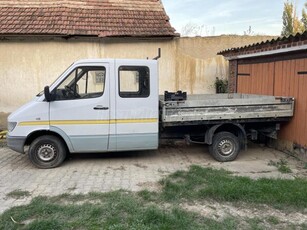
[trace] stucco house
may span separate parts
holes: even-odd
[[[47,85],[51,84],[70,64],[79,59],[90,58],[152,58],[156,56],[158,48],[162,48],[162,57],[159,61],[159,84],[160,92],[182,90],[186,91],[190,94],[203,93],[214,93],[214,81],[216,77],[223,78],[228,77],[228,63],[223,57],[215,55],[219,50],[238,45],[261,41],[269,38],[261,36],[232,36],[181,38],[171,25],[170,20],[165,11],[161,0],[23,0],[13,0],[9,1],[0,1],[0,79],[1,83],[0,98],[0,129],[5,129],[5,116],[32,98]]]
[[[160,1],[154,0],[128,0],[124,1],[116,0],[91,1],[85,0],[21,0],[17,1],[0,1],[0,36],[1,68],[4,72],[0,75],[2,85],[0,95],[1,100],[0,111],[11,110],[10,107],[15,107],[34,96],[37,92],[41,91],[43,86],[50,83],[68,66],[73,62],[82,58],[110,58],[114,57],[143,58],[155,56],[157,52],[157,48],[178,35],[172,27]]]

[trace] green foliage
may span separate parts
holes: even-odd
[[[283,20],[283,28],[281,34],[283,36],[287,36],[294,35],[298,33],[302,33],[305,31],[304,22],[306,14],[304,14],[305,12],[303,11],[302,15],[302,19],[300,20],[297,15],[296,6],[293,2],[288,0],[284,4],[284,9],[282,18]]]
[[[262,230],[266,229],[262,226],[262,220],[261,220],[258,218],[254,218],[252,219],[248,219],[247,221],[249,224],[251,230]]]
[[[208,168],[203,168],[196,166],[192,166],[188,172],[183,172],[183,171],[173,174],[161,182],[163,186],[162,196],[165,201],[173,202],[181,199],[192,200],[212,199],[217,201],[238,202],[245,202],[259,204],[265,204],[280,208],[288,208],[290,207],[300,209],[307,207],[307,181],[302,179],[287,180],[281,179],[269,179],[263,178],[256,180],[247,177],[233,176],[229,172],[222,170],[216,170]]]
[[[42,229],[46,230],[51,229],[124,229],[151,229],[155,230],[166,229],[221,229],[225,227],[228,229],[235,229],[236,221],[232,219],[226,219],[219,222],[211,219],[200,216],[194,213],[188,212],[175,206],[164,209],[153,203],[147,203],[132,193],[121,191],[109,193],[104,194],[100,193],[77,196],[67,194],[63,196],[49,198],[47,197],[37,197],[28,205],[12,208],[4,213],[0,217],[0,229],[8,229],[12,230],[17,229]],[[73,202],[71,203],[66,200],[75,201],[79,199],[78,203]],[[11,221],[13,216],[15,222]]]
[[[273,225],[277,225],[281,222],[280,221],[277,217],[273,216],[269,216],[267,219],[268,222]]]
[[[307,28],[307,16],[306,9],[303,9],[302,12],[302,19],[301,20],[304,26],[304,29],[306,32]],[[305,3],[305,8],[307,8],[307,6]]]
[[[278,162],[270,161],[268,165],[274,166],[277,167],[278,171],[282,173],[292,173],[292,171],[288,165],[288,162],[284,159],[280,159]]]
[[[226,79],[221,79],[217,77],[214,84],[216,91],[216,93],[228,93],[228,80]]]

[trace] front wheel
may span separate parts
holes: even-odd
[[[57,137],[50,135],[45,135],[35,139],[30,146],[28,154],[30,160],[36,167],[45,169],[52,168],[59,166],[64,160],[66,156],[66,148],[62,140]]]
[[[222,162],[226,162],[235,160],[239,153],[240,149],[240,145],[238,137],[237,137],[233,134],[229,132],[220,132],[216,134],[215,134],[213,138],[212,145],[209,146],[209,151],[210,153],[217,161]]]

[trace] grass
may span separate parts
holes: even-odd
[[[277,225],[281,222],[280,221],[277,217],[273,216],[269,216],[267,219],[268,222],[273,225]]]
[[[288,165],[288,162],[286,160],[282,159],[279,160],[281,161],[275,162],[271,160],[268,165],[274,166],[277,167],[278,171],[285,174],[288,173],[292,173],[292,171]]]
[[[0,229],[44,229],[158,229],[221,229],[225,228],[230,229],[235,229],[236,223],[233,219],[226,219],[220,222],[209,219],[190,212],[187,212],[177,207],[172,207],[167,210],[160,208],[158,205],[146,203],[139,197],[132,193],[122,191],[112,192],[113,193],[80,195],[75,196],[66,194],[61,196],[49,198],[45,197],[40,197],[34,198],[30,204],[25,206],[15,207],[5,212],[0,218]],[[64,199],[67,204],[62,204]],[[12,216],[16,223],[11,220]],[[78,199],[78,204],[74,203]],[[67,202],[68,199],[73,202]]]
[[[265,204],[280,208],[286,208],[291,207],[297,209],[303,209],[307,207],[307,181],[299,178],[293,180],[279,179],[269,179],[263,178],[256,180],[245,177],[235,176],[224,170],[216,170],[209,168],[203,168],[196,166],[192,166],[189,171],[178,171],[162,181],[163,189],[161,196],[167,201],[172,202],[184,199],[189,200],[197,200],[212,199],[217,201],[238,202],[245,202],[257,204]]]
[[[73,195],[69,194],[64,194],[54,197],[36,197],[27,205],[12,208],[0,215],[0,229],[113,229],[146,229],[150,230],[161,229],[236,229],[240,228],[249,229],[267,229],[268,225],[273,228],[281,224],[277,217],[271,216],[264,220],[256,218],[239,219],[235,214],[227,216],[223,219],[216,220],[196,213],[186,211],[178,204],[185,203],[196,203],[200,201],[211,200],[219,202],[238,202],[245,207],[251,204],[264,204],[281,208],[291,208],[296,211],[300,211],[307,207],[307,181],[302,179],[287,180],[277,179],[263,179],[253,180],[249,178],[235,176],[226,171],[192,166],[189,171],[179,171],[172,174],[160,182],[162,187],[160,192],[151,192],[146,190],[139,192],[118,191],[109,193],[94,193]]]
[[[28,197],[32,194],[28,191],[25,191],[17,189],[17,190],[12,191],[5,195],[8,196],[6,197],[17,199],[21,199],[25,197]]]

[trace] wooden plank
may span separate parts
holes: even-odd
[[[238,92],[241,93],[248,93],[248,82],[249,76],[245,76],[239,75],[238,78]],[[249,69],[249,65],[239,65],[238,68],[238,73],[250,73]]]
[[[241,73],[245,72],[244,71],[244,65],[239,64],[238,67],[238,74]]]
[[[237,92],[240,93],[242,92],[243,85],[243,81],[242,78],[244,77],[238,76],[237,79],[238,79],[237,84]]]
[[[253,75],[251,66],[248,67],[250,74],[250,76],[245,78],[244,85],[245,91],[243,92],[248,93],[249,93],[249,89],[250,79],[252,78],[252,74]]]
[[[251,77],[249,83],[248,93],[251,94],[255,94],[255,92],[253,91],[255,83],[255,81],[257,74],[257,69],[256,64],[252,64],[251,67],[251,74],[252,72]]]
[[[288,84],[288,80],[287,77],[291,71],[291,67],[289,71],[288,68],[292,65],[288,65],[288,61],[279,61],[275,63],[275,70],[274,91],[274,95],[277,96],[286,96],[286,85]],[[293,118],[290,122],[283,124],[281,130],[278,135],[280,139],[285,140],[294,141],[295,137],[291,134],[293,134],[293,130],[295,130],[296,124],[295,126],[296,122]]]
[[[266,95],[268,95],[268,90],[270,78],[269,65],[269,63],[264,63],[263,68],[261,83],[261,94]]]
[[[263,95],[267,95],[266,92],[266,86],[268,82],[268,63],[264,63],[263,65],[262,63],[262,66],[260,74],[260,78],[259,81],[260,79],[259,85],[260,89],[259,89],[261,94]]]
[[[267,86],[266,91],[267,95],[273,95],[274,93],[274,78],[275,72],[274,74],[275,70],[275,63],[269,63],[268,70],[269,74],[268,79],[269,77],[268,82],[269,83],[265,86]]]
[[[250,75],[250,76],[245,76],[244,79],[244,91],[242,92],[246,93],[249,93],[250,83],[251,77],[252,77],[251,66],[249,65],[243,65],[245,66],[244,71],[251,74]]]
[[[295,79],[298,79],[297,72],[297,68],[298,68],[297,64],[297,60],[291,60],[290,73],[288,77],[288,82],[283,84],[287,84],[288,86],[288,95],[286,96],[293,97],[294,97],[295,93],[297,90],[298,85],[295,85]],[[296,138],[296,121],[297,120],[293,119],[291,121],[287,123],[285,129],[286,129],[286,133],[285,134],[286,138],[284,139],[294,141]]]
[[[300,128],[300,112],[301,104],[300,106],[301,101],[299,97],[300,93],[299,94],[300,89],[300,85],[299,87],[300,81],[299,82],[300,76],[296,73],[294,78],[294,82],[293,95],[295,98],[295,105],[294,116],[290,122],[290,125],[293,125],[293,129],[292,132],[287,133],[287,140],[293,141],[294,142],[299,143],[299,131],[298,131]],[[304,69],[304,61],[303,59],[300,59],[296,60],[296,66],[295,71],[298,72],[298,70],[303,69]]]
[[[274,95],[277,96],[281,96],[282,94],[282,74],[283,62],[281,61],[275,63],[275,74],[274,91]]]
[[[299,144],[303,144],[305,137],[306,114],[305,115],[306,109],[306,90],[307,85],[304,85],[304,80],[307,76],[307,75],[298,75],[298,93],[296,103],[297,109],[294,111],[298,114],[295,115],[296,125],[295,141],[299,143]],[[299,69],[303,70],[307,67],[306,62],[307,59],[300,59],[299,62]]]
[[[262,65],[262,69],[260,79],[260,93],[263,95],[267,95],[266,92],[266,86],[268,83],[268,63],[263,63]]]
[[[254,81],[252,87],[253,87],[253,91],[252,89],[253,94],[261,94],[261,83],[260,85],[261,81],[262,69],[263,64],[261,63],[255,65],[255,72],[256,70]]]
[[[287,95],[287,86],[288,84],[287,79],[291,69],[290,68],[290,64],[289,60],[285,60],[284,62],[283,60],[283,70],[282,77],[283,75],[282,80],[282,96]]]
[[[300,136],[303,129],[301,122],[304,119],[305,115],[303,111],[302,113],[302,107],[305,107],[304,103],[302,103],[302,100],[300,91],[304,90],[303,85],[301,86],[300,80],[300,76],[297,74],[298,70],[296,69],[304,69],[305,67],[305,63],[304,59],[298,59],[300,60],[295,60],[295,68],[293,68],[293,75],[291,76],[294,76],[290,84],[288,85],[293,84],[292,89],[293,91],[291,93],[291,87],[290,85],[289,96],[296,97],[296,105],[293,119],[292,120],[289,124],[290,129],[287,136],[288,140],[292,140],[293,142],[300,143],[301,136],[300,138]]]
[[[299,64],[297,60],[291,60],[291,75],[289,79],[289,89],[288,96],[296,98],[297,97],[298,89],[298,78],[297,71]],[[286,135],[286,139],[289,140],[296,141],[298,140],[296,134],[296,122],[297,122],[294,117],[287,125]]]
[[[307,146],[307,134],[306,130],[307,126],[307,89],[307,74],[303,74],[305,75],[299,75],[302,86],[300,86],[304,89],[301,95],[300,94],[300,99],[302,99],[302,103],[304,106],[303,110],[301,111],[302,115],[302,119],[301,121],[302,125],[300,128],[300,134],[301,132],[300,140],[300,144],[304,146]],[[305,71],[307,68],[307,59],[303,59],[305,60],[304,64]]]

